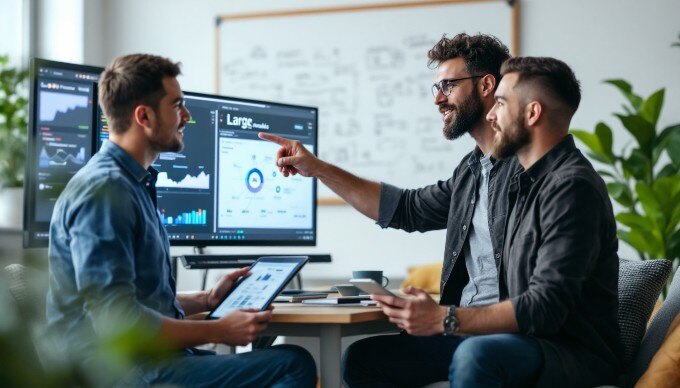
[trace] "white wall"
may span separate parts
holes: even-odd
[[[623,100],[614,89],[601,83],[604,78],[624,78],[630,81],[638,92],[646,95],[663,86],[668,86],[665,108],[660,121],[662,125],[680,122],[680,49],[670,47],[680,30],[677,17],[680,13],[680,3],[676,0],[588,0],[522,0],[521,5],[521,55],[553,56],[564,60],[572,66],[583,86],[583,98],[581,106],[573,121],[573,126],[591,130],[597,121],[606,120],[615,130],[615,147],[621,147],[632,139],[612,118],[611,113],[618,110]],[[146,52],[164,55],[183,62],[184,76],[179,80],[185,90],[214,93],[215,30],[214,20],[217,15],[380,2],[376,1],[337,1],[309,0],[290,2],[270,0],[204,0],[200,1],[178,0],[120,0],[112,1],[94,0],[96,4],[81,6],[85,18],[83,35],[79,38],[77,32],[48,36],[42,35],[43,39],[78,39],[83,48],[82,56],[89,64],[102,65],[119,55],[135,52]],[[242,253],[295,253],[309,252],[332,253],[334,263],[310,265],[303,271],[306,278],[348,278],[352,269],[383,269],[390,277],[403,277],[409,265],[441,260],[444,242],[444,232],[411,235],[396,231],[384,231],[348,207],[319,207],[319,243],[316,249],[233,249],[229,248],[213,249],[209,252]],[[181,272],[179,289],[197,288],[200,274]],[[442,26],[442,33],[457,34],[456,26]],[[633,256],[633,250],[623,245],[619,253],[623,256]],[[452,163],[457,163],[463,155],[451,155]],[[53,47],[46,40],[40,47]],[[176,249],[174,253],[183,253],[189,250]],[[76,59],[76,49],[69,55]]]

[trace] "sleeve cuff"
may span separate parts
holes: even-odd
[[[403,193],[403,190],[387,183],[381,182],[381,186],[380,201],[377,225],[384,229],[389,226],[393,218],[399,204],[399,201]]]
[[[527,335],[533,334],[533,329],[530,321],[528,318],[528,313],[525,307],[525,300],[521,295],[513,297],[510,300],[513,307],[518,327],[520,333]]]

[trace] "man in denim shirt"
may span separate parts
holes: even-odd
[[[183,351],[161,364],[141,363],[137,379],[129,384],[150,384],[230,386],[315,386],[316,368],[310,355],[302,348],[284,345],[265,350],[233,355],[207,355],[190,347],[211,342],[245,346],[267,327],[272,311],[237,311],[213,321],[188,321],[183,316],[213,309],[239,277],[248,274],[247,267],[224,276],[212,290],[186,295],[177,295],[170,265],[169,239],[157,211],[155,183],[158,172],[150,166],[161,152],[179,152],[183,147],[183,129],[191,115],[184,105],[182,92],[176,78],[180,74],[179,65],[160,57],[148,55],[130,55],[116,59],[102,74],[99,87],[99,99],[108,119],[110,138],[96,155],[71,180],[56,203],[50,229],[49,259],[50,265],[50,285],[47,303],[47,315],[50,329],[61,336],[68,351],[80,361],[87,363],[99,339],[112,327],[135,330]]]

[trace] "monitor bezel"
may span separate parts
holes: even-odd
[[[195,246],[200,248],[212,246],[316,246],[318,237],[317,220],[318,205],[317,190],[317,178],[308,178],[313,180],[312,185],[313,196],[312,201],[312,229],[314,232],[312,240],[213,240],[209,239],[201,240],[184,240],[170,239],[170,246]],[[318,155],[318,107],[307,106],[276,102],[227,96],[186,91],[183,92],[185,96],[191,96],[229,101],[229,100],[246,103],[267,104],[280,107],[311,110],[315,110],[314,127],[314,155]]]
[[[30,88],[29,93],[29,107],[26,160],[25,161],[24,194],[23,237],[23,248],[44,248],[48,246],[49,239],[38,239],[33,235],[37,230],[36,226],[46,226],[49,234],[49,223],[34,221],[35,211],[35,190],[37,186],[37,168],[35,144],[37,140],[37,133],[38,129],[35,109],[39,78],[38,71],[39,67],[53,67],[66,70],[88,72],[101,74],[105,68],[95,66],[75,64],[38,58],[32,58],[29,71]],[[96,150],[97,139],[95,137],[98,129],[93,124],[92,143],[92,151]],[[96,102],[98,89],[94,87],[93,96]]]

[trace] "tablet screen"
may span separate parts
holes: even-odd
[[[256,309],[261,310],[267,307],[270,301],[284,288],[286,284],[307,260],[281,261],[264,261],[261,259],[250,268],[251,275],[240,282],[236,287],[220,304],[210,315],[209,318],[219,318],[234,310],[245,309]]]

